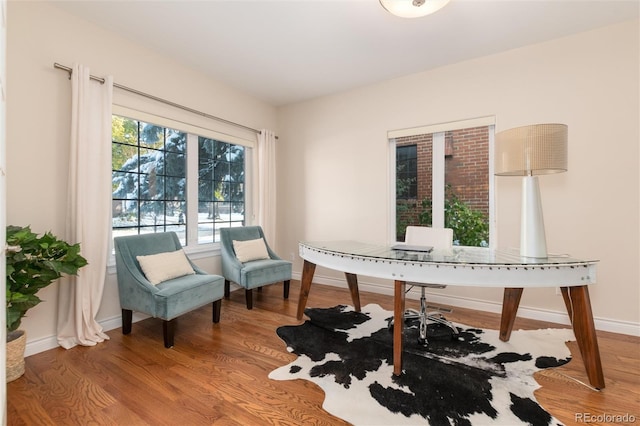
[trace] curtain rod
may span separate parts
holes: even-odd
[[[211,119],[215,120],[238,127],[251,131],[257,134],[261,134],[261,131],[241,124],[237,123],[218,117],[181,105],[168,100],[163,99],[116,83],[114,81],[113,86],[122,90],[162,103]],[[58,63],[54,63],[54,68],[60,69],[68,72],[70,79],[73,70],[69,67],[62,65]],[[90,79],[104,84],[105,80],[102,78],[90,75]]]

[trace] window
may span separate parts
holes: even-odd
[[[399,144],[396,147],[396,156],[397,160],[396,171],[396,193],[397,199],[415,199],[417,196],[417,145],[409,141],[410,145],[403,146]]]
[[[113,115],[112,120],[112,224],[113,236],[175,231],[183,246],[218,242],[220,227],[239,226],[244,225],[245,205],[245,155],[246,147],[139,120]],[[194,160],[189,155],[196,155],[198,159]]]
[[[395,239],[403,242],[406,226],[413,225],[447,227],[454,229],[454,244],[469,246],[489,246],[490,240],[492,209],[492,184],[490,169],[490,148],[493,144],[493,118],[484,118],[461,122],[389,132],[390,142],[395,148],[396,155],[393,174],[395,181]],[[410,160],[415,166],[413,173],[408,175],[410,152],[415,152],[415,158]]]

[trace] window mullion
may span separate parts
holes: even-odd
[[[187,179],[186,197],[187,203],[187,216],[186,220],[187,226],[187,247],[194,247],[198,245],[198,168],[198,151],[198,136],[190,133],[187,136],[187,163],[186,167]]]
[[[432,178],[432,198],[433,202],[432,209],[432,227],[437,228],[444,228],[445,222],[445,141],[445,132],[433,133]]]
[[[497,239],[497,235],[495,199],[495,179],[490,177],[489,182],[489,247],[495,248]],[[494,159],[495,133],[495,124],[488,125],[489,141],[489,176],[493,177],[495,176],[494,171],[495,163]]]

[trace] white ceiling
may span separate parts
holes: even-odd
[[[181,62],[273,105],[279,106],[338,92],[430,69],[624,21],[639,18],[639,0],[453,0],[441,11],[423,18],[405,19],[392,16],[382,8],[377,0],[197,0],[151,1],[147,0],[107,1],[85,0],[64,1],[52,0],[55,5]]]

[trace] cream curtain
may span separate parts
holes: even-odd
[[[257,136],[257,162],[256,160],[257,170],[256,174],[257,182],[257,201],[256,205],[257,215],[257,222],[263,229],[265,236],[271,247],[276,248],[276,143],[275,132],[264,129]]]
[[[109,338],[95,319],[101,302],[106,274],[106,269],[110,246],[111,214],[111,116],[113,85],[112,77],[106,77],[104,85],[90,80],[89,68],[75,64],[71,75],[72,85],[72,107],[70,153],[68,186],[67,238],[70,243],[80,242],[82,255],[88,260],[88,265],[81,269],[78,276],[65,278],[59,284],[58,323],[58,344],[67,349],[77,345],[92,346]]]

